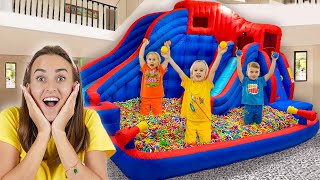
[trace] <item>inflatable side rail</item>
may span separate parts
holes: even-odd
[[[102,124],[106,130],[109,136],[114,136],[116,132],[120,129],[120,108],[112,103],[105,101],[107,102],[102,102],[97,106],[91,106],[87,107],[87,108],[95,110],[97,112],[101,119]]]
[[[288,113],[292,114],[296,114],[305,118],[311,121],[313,121],[317,119],[317,115],[316,117],[317,113],[314,111],[308,110],[304,110],[298,109],[292,106],[288,106],[287,111]]]
[[[120,130],[116,132],[115,137],[115,138],[119,144],[119,145],[124,146],[125,146],[125,149],[133,149],[135,147],[134,144],[129,146],[126,146],[130,141],[134,139],[135,136],[139,133],[146,131],[148,129],[148,125],[146,121],[139,122],[136,126],[123,129]]]

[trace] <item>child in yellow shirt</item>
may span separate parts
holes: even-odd
[[[196,138],[198,134],[201,143],[209,143],[211,140],[211,122],[212,118],[210,100],[210,91],[214,86],[212,82],[214,78],[215,74],[220,62],[222,55],[227,51],[227,47],[222,49],[219,45],[218,53],[215,60],[213,65],[209,71],[207,63],[203,60],[196,60],[192,65],[190,69],[190,78],[186,75],[170,56],[170,48],[167,43],[164,44],[168,47],[168,52],[160,54],[166,59],[167,59],[174,69],[179,75],[182,81],[181,86],[185,89],[182,103],[181,116],[186,117],[186,123],[185,144],[191,144],[196,142]]]

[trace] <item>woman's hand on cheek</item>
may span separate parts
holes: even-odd
[[[29,116],[30,116],[32,120],[35,124],[37,128],[39,133],[41,132],[46,133],[51,133],[51,126],[48,120],[47,120],[42,112],[36,103],[31,95],[29,86],[27,87],[21,85],[24,97],[26,101],[29,112]]]
[[[80,86],[79,82],[78,84],[76,84],[67,100],[64,105],[61,109],[59,113],[55,119],[52,124],[52,130],[58,130],[65,131],[65,128],[67,124],[75,112],[74,112],[76,101],[78,94]]]

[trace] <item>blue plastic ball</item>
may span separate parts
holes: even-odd
[[[274,58],[278,58],[279,57],[279,53],[275,52],[272,54],[273,59]]]
[[[236,53],[237,56],[241,56],[242,55],[242,51],[241,50],[237,50]]]

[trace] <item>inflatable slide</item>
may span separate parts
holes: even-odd
[[[206,169],[213,168],[283,150],[299,144],[311,138],[318,132],[319,122],[312,110],[312,104],[292,100],[294,91],[294,83],[292,74],[285,55],[280,52],[281,36],[281,29],[277,26],[265,24],[257,24],[244,19],[230,9],[217,2],[182,1],[177,3],[171,11],[148,14],[136,20],[131,26],[118,44],[112,51],[82,67],[81,72],[85,104],[98,112],[106,129],[117,149],[116,154],[111,158],[124,174],[131,179],[162,179],[186,174]],[[245,75],[247,63],[254,61],[259,63],[261,68],[261,76],[266,74],[271,64],[271,55],[272,51],[280,53],[275,72],[266,84],[264,101],[266,106],[266,111],[276,114],[283,114],[279,119],[267,116],[263,120],[266,127],[258,126],[250,127],[240,124],[228,126],[220,120],[212,135],[213,143],[185,147],[180,140],[176,141],[180,148],[174,149],[175,144],[170,139],[184,133],[184,122],[178,116],[172,116],[166,112],[161,116],[157,117],[151,116],[146,117],[139,114],[128,101],[139,104],[141,76],[139,61],[139,51],[143,38],[147,38],[150,42],[145,52],[156,51],[160,54],[160,50],[165,41],[171,40],[171,56],[189,77],[191,64],[198,59],[205,60],[210,66],[214,61],[220,41],[228,41],[228,50],[223,56],[213,81],[215,86],[211,92],[211,98],[212,112],[216,118],[228,119],[234,121],[243,115],[237,109],[241,108],[241,88],[236,69],[237,59],[234,54],[236,47],[242,50],[243,54],[241,61]],[[163,80],[166,102],[169,102],[168,111],[174,109],[179,115],[179,109],[171,102],[179,100],[183,93],[183,89],[180,85],[181,81],[177,74],[169,64]],[[157,124],[166,123],[165,118],[175,121],[167,129],[163,129]],[[152,132],[142,132],[149,128],[141,128],[142,121],[147,121]],[[129,114],[133,119],[128,126],[122,123],[128,120]],[[245,129],[246,133],[236,137],[237,132]],[[150,127],[150,121],[156,121],[155,127]],[[253,127],[261,133],[252,133]],[[275,131],[269,131],[267,127],[271,128]],[[230,115],[235,112],[240,114]],[[274,121],[280,122],[275,125]]]

